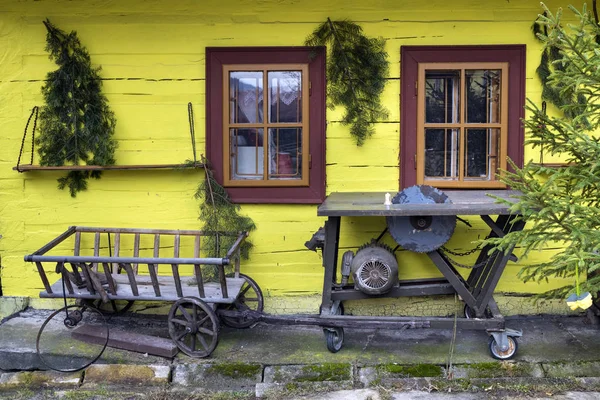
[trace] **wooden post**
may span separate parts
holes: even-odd
[[[140,243],[140,233],[135,233],[134,240],[133,258],[134,257],[139,257]],[[137,275],[138,273],[138,263],[134,263],[133,266],[134,273]]]
[[[94,256],[97,257],[99,256],[100,248],[100,232],[96,232],[95,234],[94,245]],[[97,271],[97,263],[93,263],[92,266],[94,271]]]
[[[120,233],[115,233],[114,252],[113,256],[115,257],[119,257],[120,253]],[[120,273],[118,263],[113,263],[112,266],[112,272]],[[107,234],[110,235],[110,233]]]

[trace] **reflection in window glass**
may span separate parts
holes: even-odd
[[[301,71],[268,71],[269,95],[269,122],[275,123],[298,122],[302,122],[302,102],[301,89],[302,85],[301,76]]]
[[[263,119],[263,73],[260,71],[235,71],[229,73],[230,111],[230,123],[262,123]]]
[[[467,123],[498,123],[500,120],[500,90],[501,70],[466,70],[465,73],[467,102],[466,117]]]
[[[498,164],[498,158],[500,142],[500,130],[491,128],[489,129],[466,129],[466,147],[465,151],[466,155],[465,164],[465,176],[471,178],[477,178],[492,179],[497,172]]]
[[[271,128],[269,131],[269,178],[274,179],[302,179],[302,128]]]
[[[425,80],[425,123],[455,123],[460,122],[460,115],[459,111],[460,99],[460,71],[427,70]]]
[[[230,163],[231,179],[254,180],[259,180],[263,179],[264,163],[264,150],[262,141],[263,133],[263,129],[230,129],[230,148],[231,154]]]
[[[459,133],[459,129],[425,129],[425,178],[457,179],[458,175]]]

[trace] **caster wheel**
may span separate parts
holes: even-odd
[[[464,311],[465,318],[470,319],[476,318],[474,310],[469,306],[465,304]],[[488,319],[493,318],[493,316],[490,309],[486,307],[485,311],[484,312],[484,318]]]
[[[324,329],[325,338],[327,347],[330,352],[336,353],[342,348],[344,339],[344,332],[343,328],[331,328],[327,329]]]
[[[342,348],[344,339],[344,332],[343,328],[324,328],[323,331],[325,335],[326,343],[328,350],[333,353],[336,353]],[[339,306],[335,311],[333,315],[344,315],[344,308],[342,303],[340,301]]]
[[[210,306],[198,298],[192,297],[184,297],[173,304],[168,316],[168,321],[169,333],[173,341],[182,352],[192,357],[201,358],[209,356],[216,347],[218,342],[219,321],[215,313]]]
[[[501,350],[494,337],[490,335],[489,340],[489,344],[488,342],[490,352],[493,358],[500,360],[507,360],[513,358],[516,353],[518,349],[518,343],[516,337],[507,336],[508,344],[508,348],[504,351]]]

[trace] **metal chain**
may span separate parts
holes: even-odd
[[[462,256],[467,256],[472,254],[480,250],[482,246],[478,245],[474,248],[465,252],[456,252],[449,249],[444,246],[441,246],[441,248],[444,252],[452,255],[461,257]]]
[[[453,265],[457,267],[468,269],[474,269],[479,268],[487,264],[490,258],[486,258],[482,261],[474,265],[468,265],[457,262],[459,261],[454,260],[447,255],[451,254],[455,256],[466,256],[474,253],[480,249],[480,244],[476,247],[468,251],[462,253],[453,251],[449,249],[444,246],[441,246],[442,253],[447,260]]]
[[[25,142],[28,128],[32,118],[35,115],[32,132],[31,160],[29,164],[33,164],[34,150],[35,131],[36,129],[38,116],[39,108],[38,106],[34,106],[28,119],[25,127],[19,154],[17,164],[17,171],[21,172],[19,168],[20,163]]]

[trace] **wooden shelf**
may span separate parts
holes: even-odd
[[[541,167],[550,168],[562,168],[570,166],[575,165],[575,163],[532,163],[532,165]]]
[[[95,165],[85,165],[45,166],[26,164],[13,167],[13,170],[20,172],[37,171],[94,171],[117,170],[141,170],[164,169],[195,169],[204,168],[206,164],[199,162],[189,164],[166,164],[144,165],[109,165],[105,166]]]

